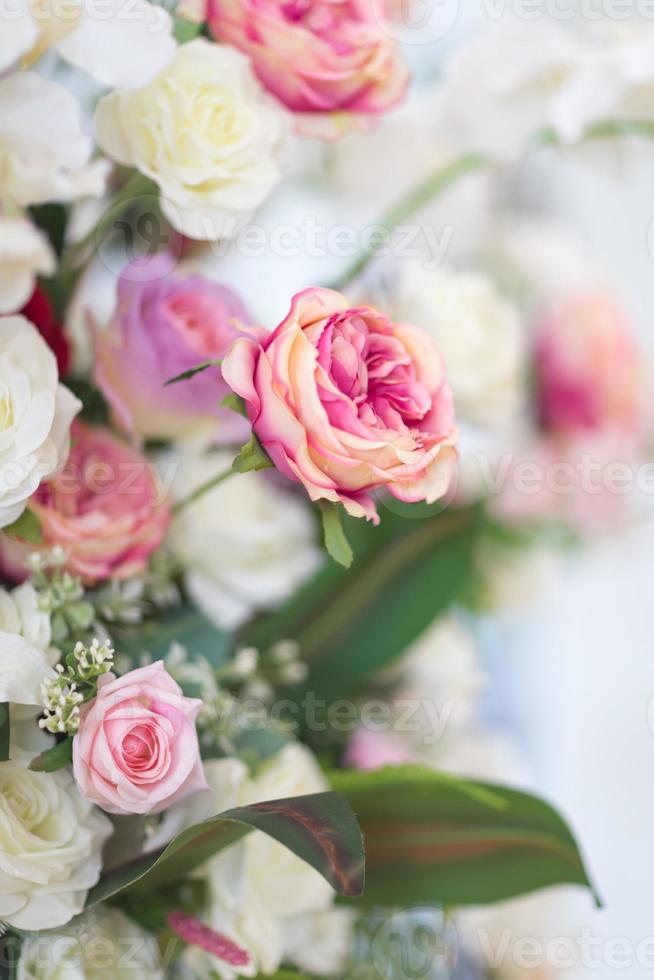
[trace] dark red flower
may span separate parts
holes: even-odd
[[[63,327],[56,318],[52,303],[44,291],[38,285],[29,301],[20,312],[36,326],[56,356],[60,377],[65,376],[70,364],[70,345],[64,333]]]

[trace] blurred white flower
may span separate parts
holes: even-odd
[[[32,64],[47,50],[54,47],[62,58],[86,72],[103,86],[114,88],[130,88],[147,84],[174,55],[176,44],[172,34],[172,18],[164,8],[143,0],[72,0],[64,4],[55,0],[21,0],[18,8],[13,4],[0,10],[0,68],[9,67],[22,57],[26,64]]]
[[[105,980],[110,977],[120,980],[161,980],[164,976],[156,936],[146,933],[118,909],[103,905],[78,917],[64,929],[27,937],[22,944],[16,980],[65,980],[72,977],[88,980]]]
[[[488,426],[502,424],[512,418],[524,404],[527,355],[523,326],[518,312],[511,302],[500,294],[490,280],[481,274],[426,269],[422,262],[398,263],[398,279],[391,302],[395,318],[421,326],[431,334],[445,358],[448,377],[454,393],[458,417]]]
[[[302,971],[317,977],[330,976],[341,976],[351,949],[352,933],[356,913],[351,909],[334,907],[329,909],[305,914],[288,920],[285,927],[285,957]]]
[[[102,847],[113,830],[109,819],[80,795],[68,768],[52,773],[31,772],[24,761],[0,762],[0,919],[21,930],[35,930],[55,928],[64,925],[83,909],[88,891],[100,876]]]
[[[70,426],[81,405],[68,389],[58,382],[56,358],[36,328],[22,316],[0,317],[0,527],[5,527],[16,521],[24,511],[28,501],[43,479],[53,474],[66,459],[69,451]]]
[[[266,198],[280,178],[277,153],[283,129],[283,114],[257,81],[248,58],[233,48],[200,39],[181,46],[170,64],[147,86],[132,92],[114,92],[101,100],[95,117],[101,149],[118,162],[136,168],[160,185],[162,210],[175,228],[189,237],[208,241],[230,236]]]
[[[46,236],[26,219],[0,217],[0,313],[10,313],[21,309],[32,295],[37,274],[47,276],[54,272],[56,259]]]
[[[79,107],[73,95],[60,85],[30,72],[19,72],[0,79],[0,197],[6,205],[22,207],[49,201],[66,201],[87,195],[100,195],[104,189],[105,161],[90,162],[93,148],[92,140],[81,130]]]
[[[292,594],[319,566],[322,554],[316,544],[314,522],[303,500],[281,488],[264,473],[236,474],[186,507],[174,518],[169,535],[170,546],[184,570],[186,587],[192,598],[214,623],[224,629],[234,629],[256,610],[273,609]],[[162,460],[161,472],[165,482],[173,475],[172,491],[176,499],[182,499],[216,475],[229,470],[233,457],[225,451],[205,454],[189,452]]]
[[[252,960],[248,967],[239,969],[238,974],[228,965],[197,950],[189,950],[186,955],[187,963],[199,977],[209,977],[212,971],[223,980],[233,980],[237,975],[252,976],[275,973],[285,957],[288,927],[299,916],[330,909],[334,892],[322,876],[281,844],[261,832],[255,831],[208,862],[203,872],[209,882],[209,925],[249,952]],[[302,745],[295,743],[289,745],[262,765],[253,779],[244,764],[237,759],[210,760],[205,763],[205,773],[212,790],[211,813],[218,813],[235,806],[322,792],[328,789],[328,784],[311,752]],[[293,941],[293,956],[301,955]],[[311,942],[311,929],[306,929],[305,936]]]
[[[51,627],[49,614],[39,609],[39,597],[31,583],[26,582],[10,591],[0,588],[0,629],[5,632],[20,634],[39,650],[46,652],[51,644]]]

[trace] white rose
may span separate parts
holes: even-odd
[[[471,422],[494,425],[503,424],[512,418],[524,404],[526,385],[526,340],[521,319],[514,305],[498,293],[491,281],[482,275],[471,273],[456,274],[445,270],[427,270],[421,262],[401,263],[397,288],[393,301],[395,318],[420,325],[430,332],[445,357],[448,375],[454,393],[458,416]]]
[[[274,974],[287,955],[287,930],[290,922],[300,915],[330,909],[334,892],[321,875],[282,845],[261,832],[254,831],[241,842],[228,848],[209,862],[204,869],[209,889],[208,924],[249,952],[252,962],[238,974],[224,962],[195,950],[188,952],[188,964],[201,976],[208,976],[212,970],[224,980],[233,980],[238,975]],[[263,764],[253,779],[244,763],[234,759],[212,760],[204,764],[206,776],[213,793],[210,812],[217,813],[235,806],[326,791],[329,787],[313,755],[303,746],[294,742]],[[293,955],[300,954],[294,943]]]
[[[156,936],[149,935],[117,909],[106,906],[101,906],[75,919],[66,929],[27,937],[22,944],[17,971],[17,980],[72,980],[76,978],[87,980],[161,980],[164,976]]]
[[[90,163],[93,143],[81,130],[79,106],[74,96],[62,86],[30,72],[19,72],[0,79],[0,197],[5,203],[20,207],[51,201],[66,201],[87,195],[100,195],[104,187],[105,162]]]
[[[55,268],[55,258],[54,253],[46,237],[27,220],[0,217],[0,314],[13,312],[23,307],[33,293],[36,275],[51,275]]]
[[[22,316],[0,317],[0,527],[5,527],[16,521],[23,512],[29,499],[43,479],[53,474],[65,461],[68,455],[70,426],[81,405],[68,389],[59,383],[55,356],[34,326]]]
[[[276,156],[282,130],[282,113],[264,92],[253,73],[248,59],[236,49],[200,39],[181,46],[172,62],[149,85],[134,92],[114,92],[100,102],[96,115],[99,146],[111,157],[121,164],[135,167],[159,184],[163,213],[179,231],[195,239],[214,240],[234,233],[238,226],[268,195],[280,177]]]
[[[221,628],[232,629],[244,622],[255,610],[274,608],[293,593],[318,567],[323,557],[315,542],[315,528],[309,511],[303,501],[279,487],[262,472],[235,475],[182,510],[174,520],[169,535],[170,545],[184,570],[187,590],[199,607]],[[165,463],[165,470],[174,470],[173,496],[182,499],[217,474],[229,470],[232,458],[226,451],[202,455],[189,453]]]
[[[112,825],[106,816],[81,796],[68,769],[50,773],[31,772],[24,761],[0,762],[0,919],[21,930],[40,930],[62,926],[83,909],[88,890],[98,881],[101,868],[101,854],[104,843],[112,831]]]
[[[161,70],[174,54],[176,46],[172,33],[172,18],[167,11],[144,0],[102,0],[101,17],[95,0],[69,0],[65,5],[56,0],[19,0],[10,9],[0,10],[0,70],[9,67],[22,57],[28,64],[34,63],[47,49],[55,48],[60,56],[76,67],[85,71],[103,86],[129,88],[146,84]]]

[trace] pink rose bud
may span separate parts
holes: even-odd
[[[148,259],[130,263],[119,278],[117,307],[107,326],[96,331],[95,380],[112,408],[116,422],[129,433],[138,437],[171,439],[207,437],[225,442],[242,441],[247,437],[247,426],[243,419],[219,403],[229,390],[222,380],[219,366],[212,367],[181,383],[166,385],[167,381],[205,361],[220,360],[239,333],[239,327],[252,325],[252,317],[237,295],[228,288],[200,276],[169,273],[170,257],[160,254]]]
[[[294,297],[289,314],[272,334],[259,343],[251,339],[236,340],[223,364],[223,375],[230,385],[245,401],[254,431],[278,469],[290,479],[303,484],[312,499],[342,503],[351,515],[379,521],[370,491],[383,487],[403,502],[436,501],[448,491],[456,462],[453,400],[441,356],[428,334],[418,327],[393,322],[372,307],[350,308],[344,296],[330,289],[310,288]]]
[[[235,46],[250,56],[256,73],[264,86],[297,115],[299,129],[309,135],[333,139],[349,124],[390,110],[401,102],[407,89],[409,74],[389,26],[383,2],[379,0],[293,0],[285,4],[274,0],[207,0],[207,19],[215,37]]]
[[[152,464],[147,458],[105,429],[75,422],[71,429],[72,447],[66,466],[49,481],[43,483],[29,501],[29,506],[40,521],[44,548],[61,545],[68,554],[68,570],[80,576],[88,586],[107,579],[125,579],[141,573],[146,569],[150,555],[162,542],[170,521],[170,507]],[[34,545],[3,537],[0,546],[0,559],[4,572],[19,578],[27,555],[37,549]]]
[[[638,349],[625,316],[613,297],[599,290],[579,295],[548,313],[538,325],[536,341],[536,374],[539,414],[544,427],[548,432],[572,436],[612,433],[624,436],[635,436],[644,424],[644,397],[643,376]]]
[[[109,813],[124,814],[132,813],[145,814],[158,813],[191,794],[208,788],[201,763],[195,721],[202,704],[200,700],[187,698],[160,662],[132,671],[120,678],[108,673],[99,679],[97,697],[82,707],[80,727],[73,740],[73,769],[80,793]]]

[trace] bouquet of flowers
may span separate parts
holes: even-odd
[[[406,98],[409,76],[393,4],[372,0],[186,0],[173,12],[144,0],[109,0],[101,14],[90,3],[17,5],[0,14],[0,557],[5,586],[0,593],[0,973],[23,980],[74,976],[382,980],[484,976],[485,965],[455,939],[459,912],[566,882],[593,889],[571,830],[549,803],[502,782],[502,770],[480,761],[493,738],[471,722],[478,685],[468,621],[504,600],[537,552],[633,518],[636,508],[606,485],[608,461],[634,469],[646,456],[648,428],[641,357],[618,301],[539,227],[496,216],[487,188],[530,149],[648,131],[640,77],[597,111],[571,100],[599,58],[591,41],[558,37],[495,98],[491,86],[502,53],[522,46],[510,33],[462,46],[439,84],[422,86],[416,98],[434,100],[429,126],[417,123],[413,101],[381,123]],[[371,243],[338,267],[321,260],[315,277],[299,262],[288,293],[265,272],[271,232],[289,206],[283,189],[309,186],[338,200],[389,204]],[[468,181],[478,222],[461,247],[459,267],[396,259],[397,231],[423,209],[423,227],[436,228],[435,199],[457,181]],[[420,133],[431,149],[407,162],[407,186],[387,202],[367,162],[365,194],[346,155],[383,157],[388,133],[395,151]],[[618,74],[629,58],[606,42],[600,51]]]

